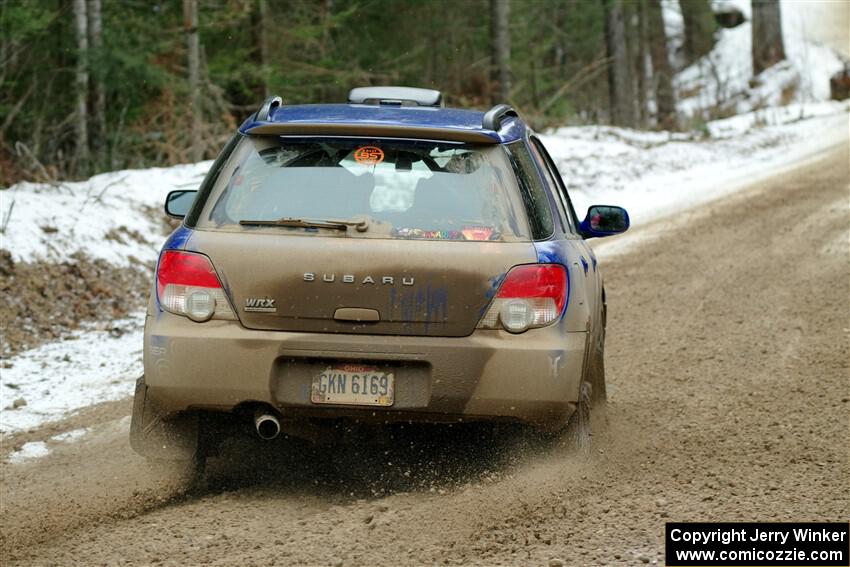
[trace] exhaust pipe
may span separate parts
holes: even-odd
[[[265,440],[271,440],[277,437],[281,431],[280,422],[276,416],[267,410],[259,409],[254,413],[254,422],[257,433],[259,437]]]

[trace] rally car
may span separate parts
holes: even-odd
[[[354,423],[520,421],[550,433],[585,421],[590,403],[605,400],[603,353],[606,317],[605,293],[596,258],[586,239],[623,233],[630,224],[626,211],[616,206],[591,206],[583,218],[577,217],[564,182],[539,138],[508,104],[483,111],[444,107],[438,91],[400,87],[353,88],[346,104],[286,105],[273,96],[242,124],[216,160],[197,191],[171,191],[164,205],[167,215],[183,221],[161,248],[148,307],[144,335],[144,376],[137,382],[130,439],[135,451],[152,459],[203,459],[215,444],[208,441],[215,424],[246,428],[262,439],[329,430],[342,420]]]

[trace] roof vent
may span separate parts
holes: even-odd
[[[380,87],[360,87],[352,89],[348,96],[348,102],[354,104],[374,104],[383,105],[408,106],[441,107],[443,102],[441,92],[435,90],[409,87],[387,86]]]
[[[279,96],[271,96],[266,99],[261,107],[258,111],[255,119],[258,121],[267,121],[271,112],[282,105],[282,98]]]
[[[482,122],[483,129],[498,131],[501,127],[503,118],[510,116],[517,118],[518,114],[509,104],[500,104],[493,107],[485,113]]]

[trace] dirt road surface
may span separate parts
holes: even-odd
[[[609,314],[607,361],[610,400],[605,416],[596,419],[592,454],[581,456],[509,428],[460,428],[403,432],[381,447],[362,439],[348,449],[331,451],[279,444],[265,457],[252,446],[231,449],[230,458],[212,462],[208,487],[189,493],[171,471],[150,468],[130,451],[127,441],[130,401],[97,406],[65,422],[6,441],[3,452],[25,440],[44,440],[59,432],[88,425],[92,431],[77,443],[54,443],[49,456],[19,464],[1,463],[0,562],[5,565],[409,565],[460,564],[550,565],[662,564],[665,521],[847,521],[850,517],[850,256],[850,150],[845,144],[806,165],[676,219],[634,231],[630,245],[599,253],[607,279]]]

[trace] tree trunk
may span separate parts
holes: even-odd
[[[330,31],[333,24],[333,15],[334,5],[333,0],[322,0],[318,1],[314,0],[313,4],[315,4],[318,10],[318,19],[321,34],[318,40],[318,47],[317,60],[326,60],[329,56],[329,50],[332,46]],[[334,86],[322,80],[317,86],[319,100],[327,100],[331,99]]]
[[[10,66],[11,39],[5,29],[0,26],[0,85],[4,84],[7,70]],[[7,0],[2,0],[0,3],[0,21],[6,21]]]
[[[627,127],[636,127],[634,82],[626,44],[625,24],[622,4],[621,0],[602,0],[605,8],[605,27],[606,49],[609,60],[608,71],[609,102],[611,121],[615,125]]]
[[[753,72],[755,76],[785,58],[781,21],[781,12],[778,0],[752,0],[752,54]]]
[[[710,52],[714,45],[714,33],[717,26],[709,0],[684,0],[679,2],[684,22],[684,48],[687,64],[692,63]]]
[[[190,92],[191,134],[191,159],[195,162],[203,160],[203,148],[202,129],[203,125],[199,76],[200,70],[200,45],[198,31],[198,7],[197,0],[183,0],[184,18],[184,29],[187,41],[188,65],[188,79]]]
[[[259,16],[259,44],[261,71],[263,80],[264,95],[266,97],[270,96],[269,72],[270,58],[270,47],[269,43],[270,37],[270,12],[268,6],[268,0],[258,0]]]
[[[105,88],[102,80],[95,75],[94,85],[93,118],[94,128],[92,144],[95,150],[97,165],[102,168],[106,163],[106,152],[107,148],[106,137],[105,108]],[[91,40],[91,46],[94,50],[96,58],[102,57],[102,31],[101,0],[88,0],[88,11],[89,33]]]
[[[633,6],[633,10],[636,29],[632,30],[631,36],[637,38],[637,47],[631,57],[633,61],[636,75],[638,112],[638,123],[641,128],[647,128],[649,120],[649,111],[648,106],[650,98],[649,94],[651,83],[651,75],[649,65],[648,27],[645,0],[638,0]]]
[[[511,85],[510,52],[510,37],[509,20],[510,0],[490,0],[491,18],[491,82],[498,84],[498,88],[493,94],[492,103],[506,102],[510,99]]]
[[[89,79],[88,66],[88,44],[86,0],[74,0],[73,8],[77,40],[76,83],[77,104],[75,121],[76,135],[76,173],[86,172],[89,165],[89,145],[87,124],[88,118],[87,96]]]
[[[675,97],[672,82],[673,73],[668,56],[667,42],[662,15],[661,0],[647,0],[646,4],[649,30],[649,45],[653,76],[653,83],[656,105],[656,124],[658,128],[669,130],[674,128],[676,124],[676,116]]]

